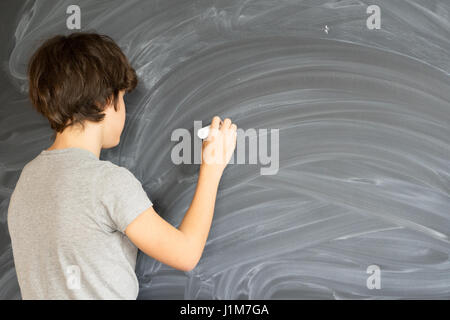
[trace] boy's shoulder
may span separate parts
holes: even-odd
[[[66,172],[70,173],[90,175],[92,178],[99,179],[99,182],[104,180],[108,181],[115,180],[121,180],[125,178],[135,178],[134,174],[127,168],[116,164],[108,160],[97,159],[93,154],[83,158],[80,158],[78,154],[64,154],[64,157],[54,156],[57,153],[49,153],[44,150],[30,161],[24,165],[20,176],[26,176],[35,172],[49,171],[55,173],[61,172],[61,168],[67,169]],[[79,150],[74,150],[79,153]]]
[[[100,173],[102,177],[106,183],[113,182],[117,183],[122,181],[123,182],[130,181],[130,180],[134,181],[138,181],[134,174],[127,168],[122,166],[117,165],[109,161],[105,160],[100,160],[101,164],[101,168]]]

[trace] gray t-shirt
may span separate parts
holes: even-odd
[[[101,161],[87,149],[69,148],[42,152],[24,167],[11,198],[8,213],[8,226],[11,238],[15,266],[23,299],[136,299],[139,287],[135,271],[137,249],[124,233],[127,226],[140,214],[152,205],[141,184],[129,170],[107,161]]]

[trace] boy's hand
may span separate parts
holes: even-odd
[[[200,170],[203,171],[212,171],[220,177],[232,156],[236,146],[237,128],[236,124],[233,124],[229,118],[227,118],[222,122],[219,116],[215,116],[212,121],[207,139],[203,141],[202,150],[202,162]]]

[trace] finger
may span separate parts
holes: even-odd
[[[237,131],[237,125],[236,124],[232,124],[230,127],[231,130],[233,131]]]
[[[228,130],[230,127],[232,123],[230,119],[228,118],[226,118],[223,122],[221,128],[222,131]]]
[[[219,129],[220,124],[221,122],[221,118],[218,116],[214,116],[212,120],[212,122],[210,128],[213,129]]]

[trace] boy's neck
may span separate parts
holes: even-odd
[[[62,133],[57,133],[55,140],[51,147],[46,150],[51,150],[71,148],[76,148],[85,149],[95,154],[99,159],[102,146],[102,131],[101,126],[93,124],[85,124],[84,129],[77,127],[69,127],[65,129]]]

